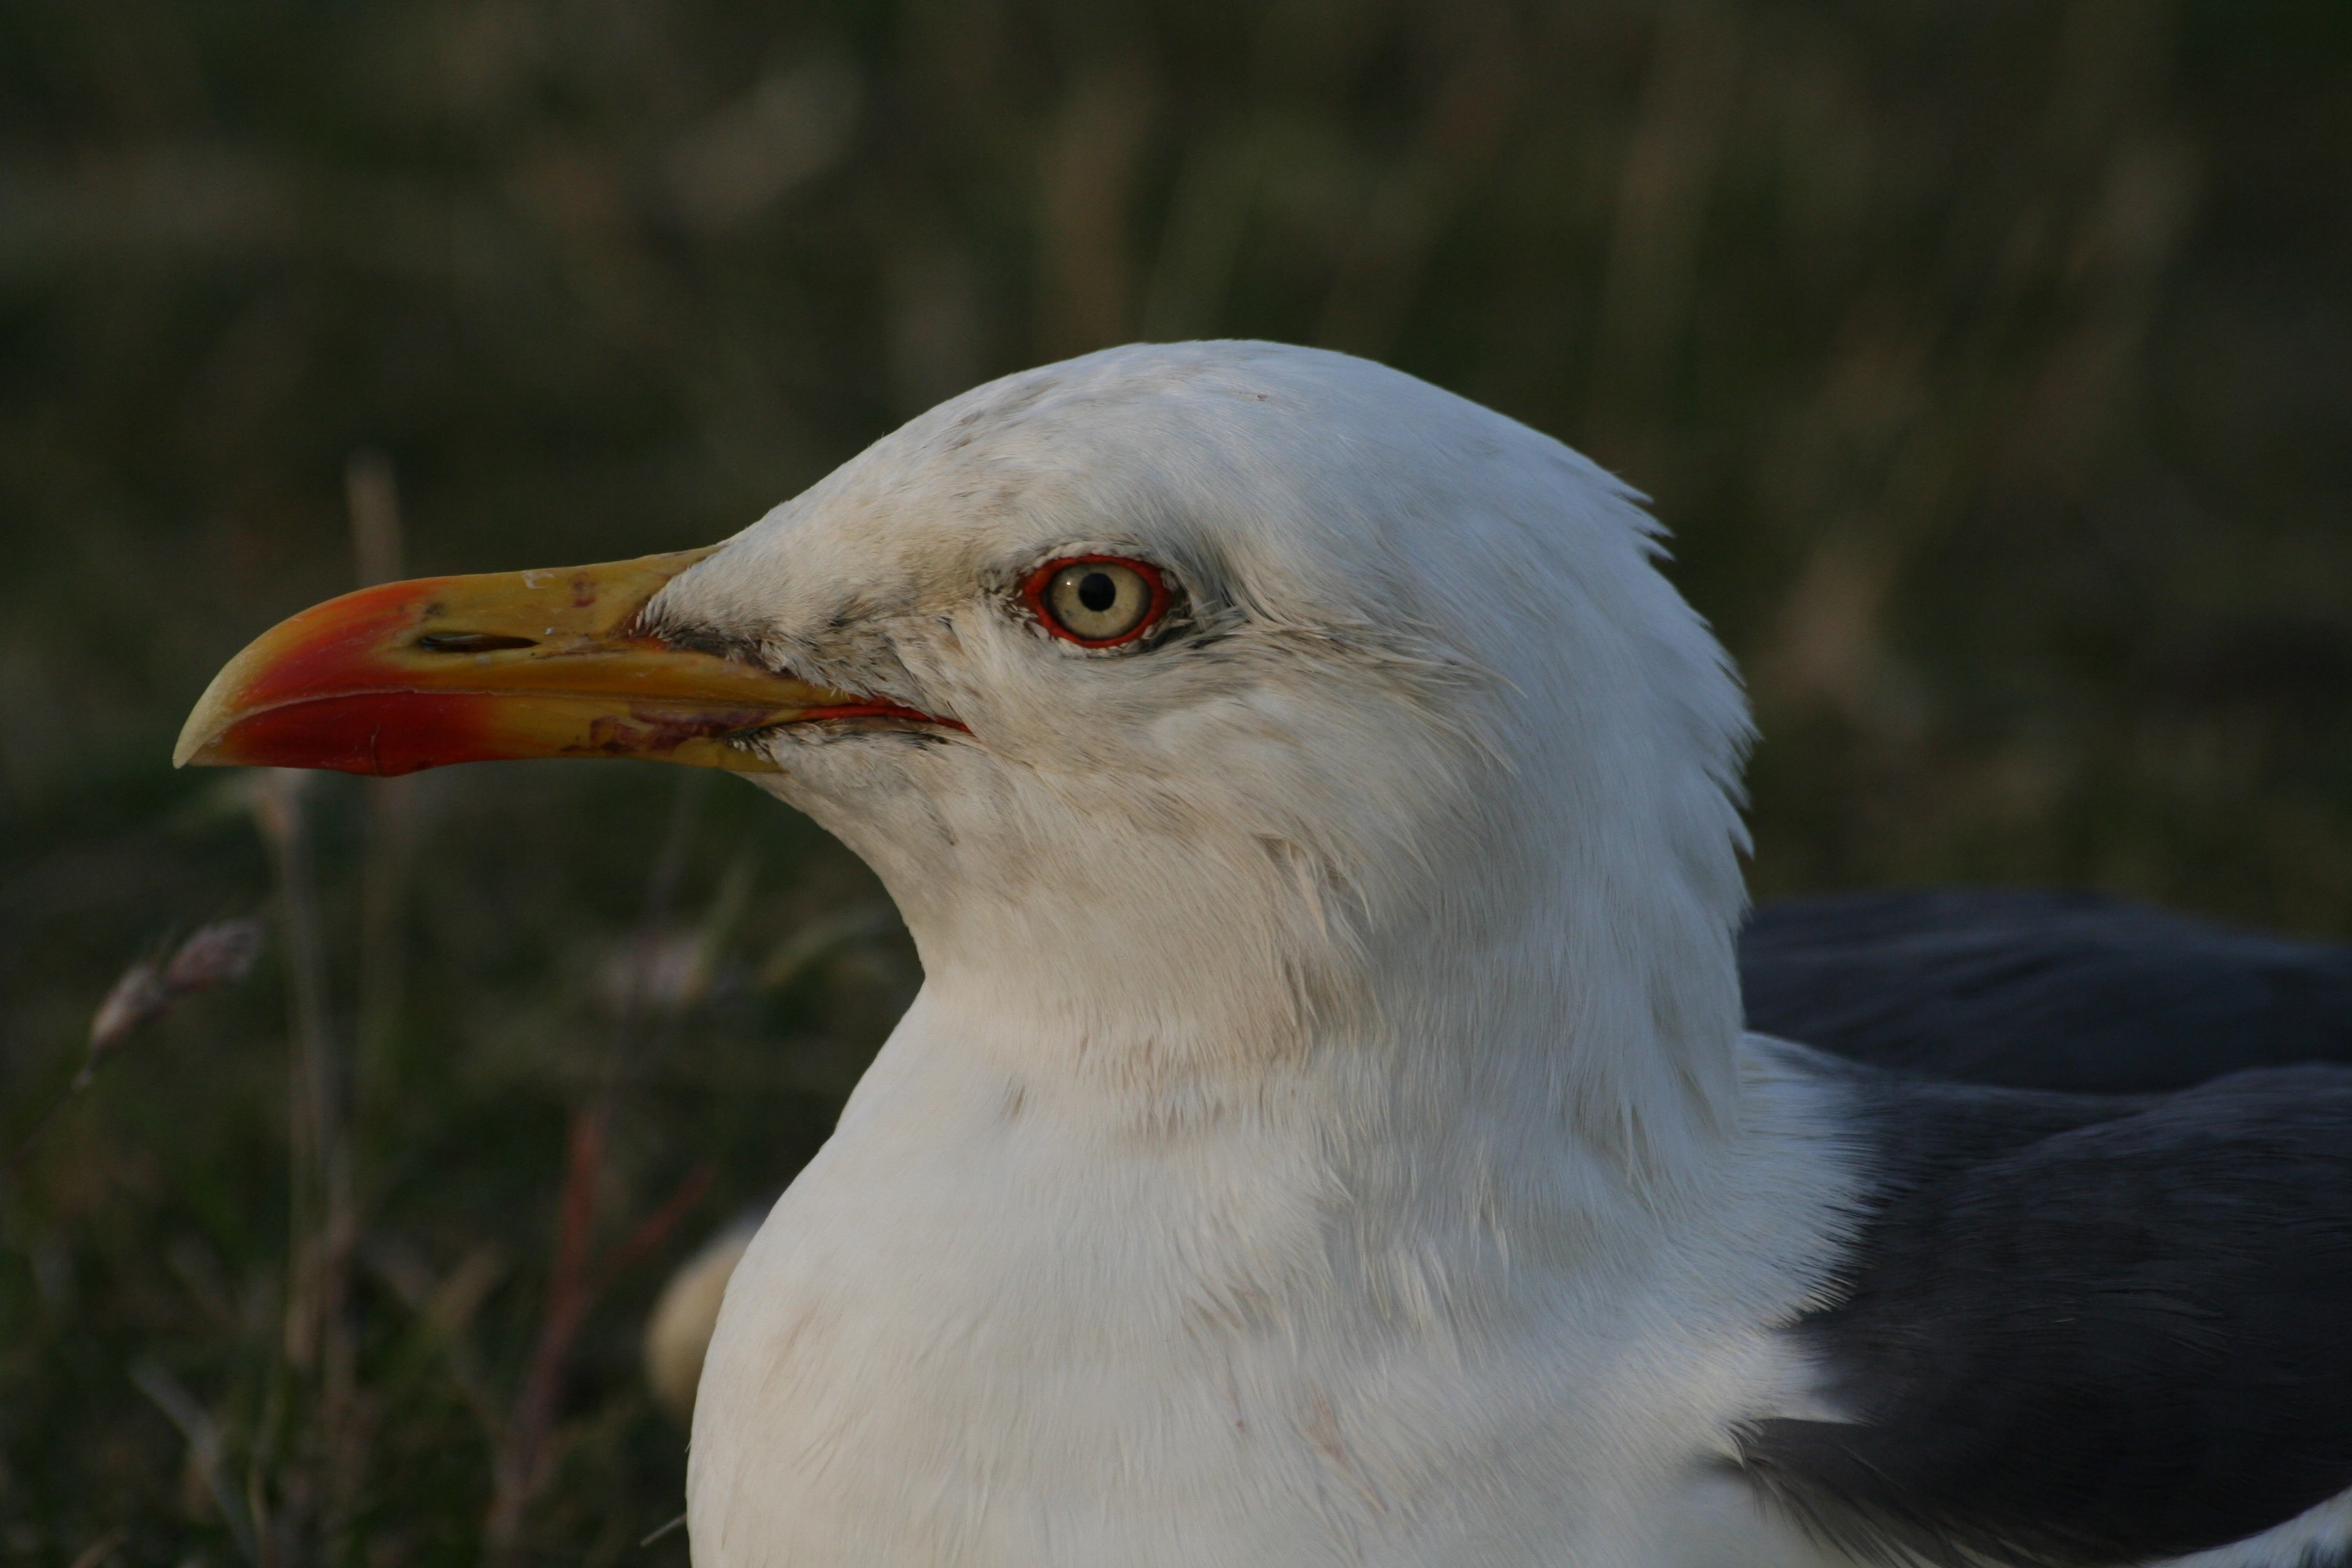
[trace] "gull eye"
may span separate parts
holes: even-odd
[[[1085,557],[1053,561],[1033,572],[1023,585],[1023,595],[1045,628],[1066,640],[1088,647],[1118,647],[1140,637],[1164,616],[1171,595],[1161,573],[1147,563],[1113,557]]]

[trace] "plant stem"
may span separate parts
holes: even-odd
[[[689,1173],[669,1197],[599,1265],[593,1257],[593,1243],[609,1131],[647,999],[635,978],[617,999],[598,1084],[592,1099],[571,1114],[548,1298],[525,1380],[493,1459],[493,1498],[484,1528],[488,1556],[494,1563],[513,1559],[529,1510],[552,1477],[553,1427],[564,1366],[587,1313],[609,1281],[654,1250],[698,1200],[716,1173],[706,1163]],[[665,837],[649,871],[636,947],[642,952],[656,939],[677,893],[709,776],[695,769],[680,781]]]
[[[348,1277],[357,1230],[340,1061],[331,1026],[325,944],[310,856],[305,797],[310,775],[292,770],[269,770],[255,791],[256,816],[275,871],[296,1041],[296,1068],[291,1088],[293,1185],[291,1254],[285,1330],[287,1360],[314,1386],[320,1472],[305,1489],[317,1513],[320,1542],[331,1550],[343,1534],[362,1455],[357,1431],[355,1354],[348,1321]]]

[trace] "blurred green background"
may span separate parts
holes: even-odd
[[[2352,16],[2341,0],[1875,1],[757,4],[689,0],[0,1],[0,1135],[12,1149],[79,1067],[90,1013],[123,967],[208,920],[256,912],[278,923],[260,969],[134,1038],[0,1186],[0,1556],[37,1564],[681,1563],[683,1534],[636,1544],[682,1507],[683,1436],[646,1395],[635,1338],[666,1268],[805,1159],[919,976],[863,868],[739,781],[621,763],[457,769],[393,787],[173,774],[170,741],[211,670],[263,626],[403,557],[408,573],[568,563],[696,544],[732,531],[908,415],[993,374],[1130,338],[1268,336],[1371,354],[1559,435],[1646,489],[1678,536],[1676,577],[1745,665],[1767,737],[1753,772],[1759,892],[1937,880],[2087,885],[2309,934],[2352,934]],[[333,1064],[331,1114],[302,1110],[304,1048]],[[324,1268],[342,1305],[299,1331]],[[673,1195],[686,1215],[616,1248]]]

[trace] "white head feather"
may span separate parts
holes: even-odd
[[[1394,371],[1339,354],[1258,343],[1127,347],[1004,378],[942,405],[887,437],[673,584],[655,607],[667,625],[742,641],[772,662],[968,724],[969,742],[777,731],[778,789],[874,864],[902,909],[930,977],[1036,1021],[1040,1050],[1085,1047],[1090,1070],[1211,1096],[1314,1044],[1335,1018],[1391,1070],[1467,1073],[1524,1104],[1531,1097],[1650,1176],[1669,1176],[1725,1126],[1738,1009],[1729,942],[1741,909],[1736,779],[1748,720],[1724,656],[1655,568],[1658,531],[1625,487],[1549,437]],[[1181,587],[1175,625],[1143,647],[1092,652],[1044,635],[1013,591],[1034,565],[1089,549],[1159,563]]]

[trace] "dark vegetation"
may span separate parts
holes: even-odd
[[[683,1441],[643,1394],[635,1338],[664,1268],[805,1159],[917,979],[911,954],[846,855],[737,781],[618,763],[462,768],[392,785],[172,773],[171,738],[212,669],[272,620],[370,574],[568,563],[699,543],[736,529],[909,413],[992,374],[1132,337],[1262,334],[1386,358],[1581,445],[1649,490],[1679,535],[1677,576],[1746,664],[1769,739],[1754,769],[1759,891],[1939,880],[2088,885],[2314,935],[2352,934],[2352,16],[2335,1],[1429,3],[719,5],[707,0],[130,1],[0,0],[0,513],[8,550],[0,667],[0,1146],[13,1148],[83,1066],[90,1017],[121,973],[214,920],[258,914],[272,932],[252,978],[189,995],[121,1045],[0,1186],[0,1557],[30,1563],[680,1563],[683,1536],[635,1544],[680,1509]]]

